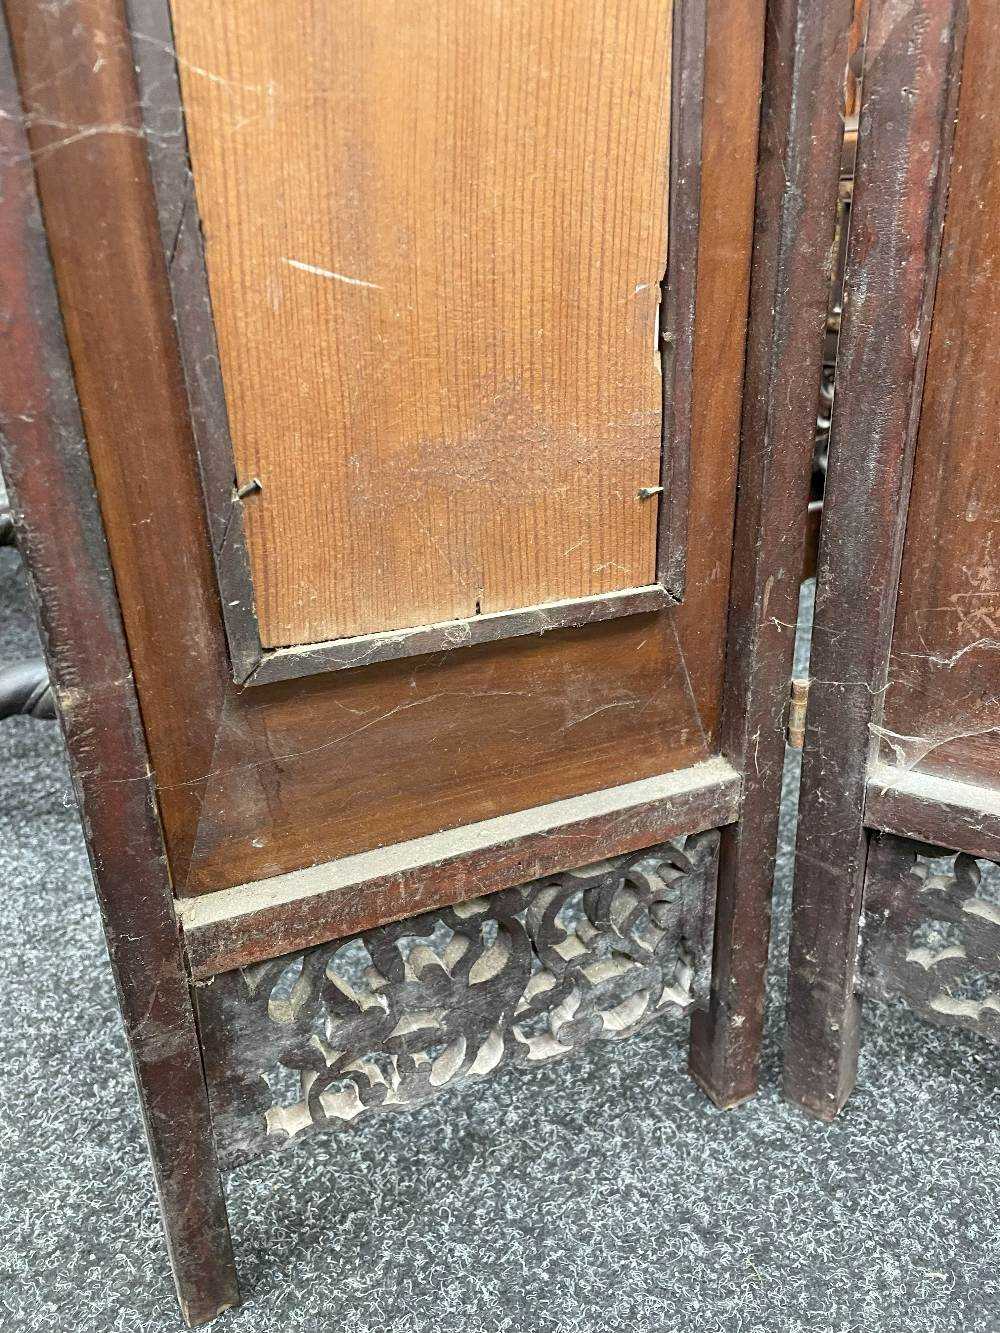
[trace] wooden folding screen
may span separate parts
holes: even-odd
[[[239,4],[200,0],[5,0],[0,268],[4,458],[79,793],[182,1306],[193,1324],[238,1301],[219,1168],[309,1133],[419,1102],[508,1062],[539,1063],[668,1015],[691,1016],[691,1073],[723,1107],[755,1091],[786,710],[836,210],[852,0],[549,0]],[[807,743],[803,864],[846,856],[815,893],[802,881],[795,1021],[821,1054],[792,1092],[822,1110],[851,1049],[816,996],[843,996],[872,808],[897,811],[874,826],[936,839],[899,823],[916,774],[983,784],[985,761],[965,704],[950,740],[925,713],[942,692],[909,667],[878,728],[938,738],[863,807],[870,715],[888,625],[896,514],[929,315],[961,25],[950,0],[873,0],[844,371],[821,569],[820,633],[836,644],[830,607],[873,609],[843,675],[818,643]],[[923,650],[924,610],[965,567],[921,559],[904,559],[894,661]],[[970,492],[948,484],[932,442],[912,503],[965,534]],[[928,358],[939,424],[952,408],[949,337]],[[835,839],[825,716],[836,711],[844,775]],[[943,265],[937,300],[967,306],[974,274]],[[972,671],[980,660],[962,632],[930,649]],[[984,381],[972,373],[954,411],[985,421]],[[821,932],[833,980],[817,975],[813,942]],[[863,430],[873,431],[876,469],[859,466]],[[837,547],[853,522],[861,545]]]
[[[990,881],[1000,857],[1000,699],[997,666],[1000,643],[1000,474],[996,446],[999,395],[994,352],[1000,231],[996,209],[1000,178],[1000,32],[994,7],[979,0],[925,0],[921,3],[873,5],[869,30],[835,416],[820,555],[799,825],[788,1014],[786,1085],[789,1096],[822,1117],[834,1116],[850,1092],[856,1072],[860,996],[900,999],[934,1022],[1000,1036],[1000,902]]]

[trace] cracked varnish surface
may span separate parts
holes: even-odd
[[[563,3],[559,0],[435,0],[401,7],[374,0],[334,6],[313,0],[252,0],[238,6],[173,0],[171,12],[238,478],[262,483],[243,504],[261,642],[278,647],[402,628],[653,584],[658,502],[639,497],[639,488],[659,485],[662,411],[656,320],[668,244],[671,0]]]

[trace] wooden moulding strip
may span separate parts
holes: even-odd
[[[250,685],[268,684],[322,672],[351,669],[422,654],[435,653],[509,638],[595,623],[618,616],[654,612],[676,604],[674,596],[659,583],[646,586],[546,604],[491,613],[436,624],[369,634],[325,642],[263,651],[257,666],[243,683]]]
[[[1000,862],[1000,789],[981,786],[933,774],[876,762],[868,774],[865,813],[865,825],[886,832]]]
[[[203,978],[436,908],[676,837],[731,823],[738,817],[741,785],[738,773],[720,756],[682,770],[566,799],[194,898],[176,903],[193,975]]]

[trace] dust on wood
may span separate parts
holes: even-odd
[[[667,245],[671,0],[565,6],[558,0],[439,0],[408,8],[365,0],[345,6],[254,0],[237,7],[173,0],[173,14],[187,125],[239,482],[259,477],[262,489],[243,501],[263,645],[292,645],[452,619],[654,583],[657,506],[638,492],[660,482],[661,390],[655,327]]]
[[[1000,313],[1000,60],[995,13],[988,5],[970,7],[948,206],[893,635],[885,715],[883,757],[976,784],[996,786],[1000,701],[1000,470],[997,459],[1000,382],[996,372],[995,335]]]

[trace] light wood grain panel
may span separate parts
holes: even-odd
[[[711,0],[705,140],[732,148],[705,156],[705,187],[714,203],[705,211],[700,240],[697,378],[731,386],[702,424],[692,462],[690,561],[685,604],[670,611],[430,657],[251,690],[233,687],[190,436],[154,204],[144,158],[152,138],[140,131],[132,56],[118,0],[41,7],[23,0],[18,45],[47,230],[153,762],[175,890],[190,896],[698,763],[716,749],[738,425],[729,400],[741,385],[756,118],[759,95],[762,0]],[[171,34],[161,25],[160,0],[132,0],[136,61],[144,65],[144,105],[153,104]],[[66,137],[64,126],[127,125],[136,132]],[[717,264],[734,275],[728,294],[721,279],[702,290]]]
[[[970,9],[951,181],[896,614],[884,722],[884,758],[900,766],[920,768],[965,781],[1000,786],[1000,468],[996,459],[1000,437],[1000,384],[996,364],[997,331],[1000,326],[1000,60],[994,7],[986,0],[975,0]]]
[[[638,489],[659,482],[662,383],[654,350],[658,287],[666,263],[671,0],[436,0],[417,6],[314,0],[173,0],[175,37],[238,475],[263,484],[244,506],[262,642],[274,646],[402,627],[648,584],[655,580],[656,504],[638,499]]]

